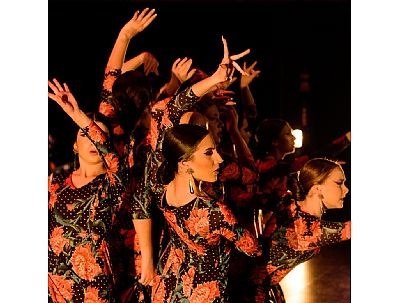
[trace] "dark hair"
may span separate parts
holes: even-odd
[[[154,99],[156,98],[157,94],[161,93],[160,91],[163,86],[169,82],[168,78],[162,75],[156,75],[155,73],[151,73],[147,76],[149,83],[149,84],[151,87],[152,94]],[[154,102],[159,100],[151,100],[154,101]]]
[[[212,101],[212,97],[208,94],[204,95],[203,95],[199,101],[195,103],[194,108],[194,110],[204,115],[206,114],[207,109],[214,105],[218,107],[215,102]]]
[[[307,195],[313,185],[317,184],[321,184],[325,182],[334,169],[338,168],[342,169],[340,164],[336,161],[324,158],[315,158],[310,160],[303,166],[298,175],[297,189],[296,196],[297,201],[303,201]]]
[[[254,157],[257,159],[263,159],[268,151],[270,150],[272,145],[272,141],[277,140],[281,131],[288,122],[284,120],[280,119],[269,119],[269,118],[262,121],[257,128],[255,136],[257,142],[255,146],[254,153]]]
[[[210,132],[204,127],[192,124],[181,124],[172,127],[164,131],[162,146],[162,150],[164,161],[157,172],[157,181],[165,185],[171,182],[174,178],[178,170],[178,162],[185,160],[189,160],[197,149],[198,145]]]
[[[121,127],[127,135],[133,130],[143,111],[150,103],[152,99],[152,90],[149,82],[146,76],[138,70],[134,70],[132,71],[128,71],[120,75],[115,81],[112,87],[112,90],[114,105],[116,111],[116,115]]]
[[[112,141],[113,136],[112,138],[113,130],[112,125],[109,119],[104,115],[99,112],[86,112],[85,114],[92,120],[95,122],[100,122],[104,124],[108,130],[109,132],[109,137]],[[76,137],[80,129],[80,128],[76,123],[73,130],[73,142],[77,141],[76,140]]]

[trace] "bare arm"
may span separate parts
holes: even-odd
[[[136,11],[133,17],[121,30],[118,36],[111,53],[108,61],[107,65],[112,67],[121,69],[123,65],[125,58],[126,52],[131,38],[135,36],[142,31],[154,20],[157,15],[154,13],[155,9],[150,10],[146,7],[139,15],[139,11]]]

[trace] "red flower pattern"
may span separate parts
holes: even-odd
[[[207,282],[197,285],[197,287],[193,290],[192,294],[189,298],[189,302],[194,303],[210,303],[216,298],[220,296],[219,286],[218,285],[217,281],[210,281],[212,282]]]
[[[221,211],[221,212],[224,216],[224,219],[228,224],[233,225],[238,223],[237,219],[229,208],[225,205],[219,202],[217,202],[218,207],[220,207]]]
[[[99,290],[93,287],[89,286],[86,291],[83,303],[106,303],[108,302],[100,298],[98,294]]]
[[[194,267],[191,267],[186,274],[182,275],[183,287],[183,294],[188,297],[191,295],[191,291],[193,287],[193,282],[196,270]]]
[[[53,230],[49,240],[52,251],[58,256],[62,251],[64,247],[64,246],[68,246],[69,242],[69,240],[65,238],[64,239],[63,231],[63,227],[61,226],[59,227],[57,227]]]
[[[343,230],[341,232],[341,240],[349,240],[351,237],[351,222],[349,221],[347,222],[345,222],[345,226]]]
[[[78,276],[86,280],[91,281],[99,274],[102,272],[101,268],[96,262],[96,260],[93,255],[90,249],[90,244],[86,244],[76,248],[71,258],[71,262],[73,266],[73,269]]]
[[[48,287],[52,300],[57,303],[65,303],[65,300],[71,300],[73,296],[73,292],[74,293],[72,288],[74,284],[73,280],[64,279],[63,277],[49,273],[48,274]]]
[[[99,112],[106,116],[107,117],[114,117],[115,113],[114,111],[114,107],[110,104],[105,102],[101,102],[99,108]]]
[[[262,252],[258,247],[258,242],[256,238],[247,230],[244,230],[243,235],[237,242],[236,240],[236,245],[244,252],[248,254],[255,254],[258,256],[260,256]]]
[[[93,141],[103,144],[106,140],[107,139],[104,133],[99,126],[96,125],[92,120],[89,126],[88,134]]]
[[[209,233],[209,228],[208,209],[202,208],[204,209],[198,209],[196,206],[191,212],[188,220],[184,220],[185,223],[190,232],[193,236],[197,234],[202,235],[200,236],[206,237]]]
[[[114,83],[116,79],[115,76],[111,75],[107,75],[104,80],[103,83],[103,89],[111,92],[112,90],[113,83]]]
[[[219,177],[222,182],[224,182],[228,179],[238,179],[240,176],[240,171],[239,167],[237,163],[234,162],[228,165],[229,166],[224,167]]]

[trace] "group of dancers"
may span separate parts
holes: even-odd
[[[50,173],[49,178],[49,192],[48,297],[50,302],[116,302],[120,303],[139,302],[286,302],[279,282],[296,266],[314,257],[322,247],[350,239],[350,222],[334,222],[321,220],[327,209],[342,208],[348,189],[345,184],[345,176],[336,156],[350,145],[350,131],[313,154],[288,160],[284,157],[295,152],[293,130],[287,121],[269,118],[256,125],[257,109],[249,85],[261,73],[255,69],[256,63],[240,66],[236,61],[248,54],[250,49],[234,56],[229,53],[227,41],[222,37],[224,51],[222,61],[211,76],[193,67],[191,58],[177,59],[172,66],[170,80],[158,74],[158,62],[149,52],[144,53],[125,61],[125,54],[132,38],[146,29],[156,18],[155,10],[146,9],[136,12],[120,31],[106,66],[98,110],[91,112],[82,111],[70,88],[56,79],[49,80],[49,98],[55,101],[76,124],[74,145],[75,162],[73,171]],[[239,78],[241,93],[241,110],[236,110],[228,87]],[[143,64],[143,72],[138,69]]]

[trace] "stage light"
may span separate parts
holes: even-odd
[[[295,137],[295,142],[294,144],[295,148],[300,148],[302,147],[303,137],[302,130],[298,129],[294,129],[292,133]]]

